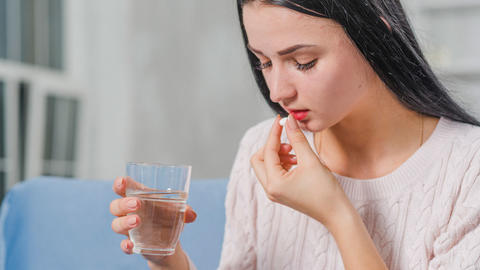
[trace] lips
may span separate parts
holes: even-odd
[[[306,118],[308,114],[309,110],[291,110],[290,113],[297,121],[300,121]]]

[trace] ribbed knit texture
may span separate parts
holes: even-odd
[[[334,174],[362,218],[380,254],[390,269],[480,269],[480,128],[441,118],[431,136],[408,160],[390,174],[376,179],[360,180]],[[322,269],[335,270],[344,269],[342,260],[333,238],[321,223],[294,210],[268,200],[250,165],[250,158],[265,142],[273,122],[271,118],[251,128],[242,139],[231,174],[225,205],[227,217],[222,255],[219,269],[225,270],[262,269],[280,270],[285,269]],[[313,145],[313,134],[305,131],[308,141]],[[281,140],[287,142],[285,133]]]

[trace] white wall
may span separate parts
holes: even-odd
[[[133,134],[132,160],[158,160],[168,162],[193,164],[193,177],[224,177],[228,176],[239,141],[247,127],[263,119],[272,115],[258,93],[251,74],[243,47],[234,2],[221,0],[211,1],[158,1],[153,0],[137,2],[131,6],[132,17],[130,26],[134,77],[137,83],[131,101],[135,118],[131,127]]]
[[[473,0],[458,1],[442,0],[427,0],[423,1],[407,0],[405,4],[411,16],[416,34],[423,48],[425,54],[439,78],[446,85],[453,97],[473,115],[480,118],[480,78],[480,52],[477,48],[480,44],[480,31],[478,27],[480,23],[480,2]]]
[[[67,69],[70,75],[87,94],[88,98],[83,103],[81,109],[86,124],[83,128],[79,151],[83,153],[79,177],[98,178],[111,178],[115,175],[122,175],[124,163],[128,156],[128,147],[131,140],[129,131],[131,110],[128,101],[132,83],[131,66],[128,62],[129,43],[128,38],[128,19],[129,15],[128,6],[129,1],[115,0],[107,0],[97,1],[89,0],[81,1],[69,0],[66,19],[72,30],[67,32]]]
[[[248,127],[261,120],[273,115],[263,101],[254,83],[241,42],[234,1],[159,1],[151,0],[135,1],[101,0],[71,1],[69,10],[74,31],[69,37],[71,49],[69,61],[69,71],[89,92],[89,100],[85,107],[88,124],[88,140],[84,141],[86,162],[80,176],[90,178],[111,178],[124,173],[124,166],[127,161],[159,161],[167,163],[192,164],[194,178],[227,177],[229,173],[240,138]]]

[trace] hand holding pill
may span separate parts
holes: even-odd
[[[285,205],[316,219],[324,224],[329,224],[329,218],[333,217],[336,212],[343,209],[348,200],[335,177],[321,161],[312,148],[293,116],[281,119],[277,115],[266,143],[251,159],[251,163],[259,181],[271,201]],[[284,128],[290,143],[281,143],[281,135]],[[289,154],[294,149],[295,155]]]

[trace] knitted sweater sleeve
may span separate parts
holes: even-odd
[[[227,188],[227,193],[225,202],[226,212],[226,221],[224,239],[219,269],[223,270],[250,269],[256,269],[256,250],[255,246],[256,238],[256,227],[257,203],[254,190],[256,186],[256,178],[250,164],[250,159],[258,147],[258,129],[252,127],[245,135],[241,141],[230,176],[230,181]]]
[[[469,270],[480,269],[480,152],[469,164],[465,174],[461,183],[458,187],[446,187],[451,190],[450,195],[453,199],[452,207],[447,206],[451,212],[450,218],[442,231],[435,240],[433,244],[433,257],[430,261],[428,269],[456,269]]]

